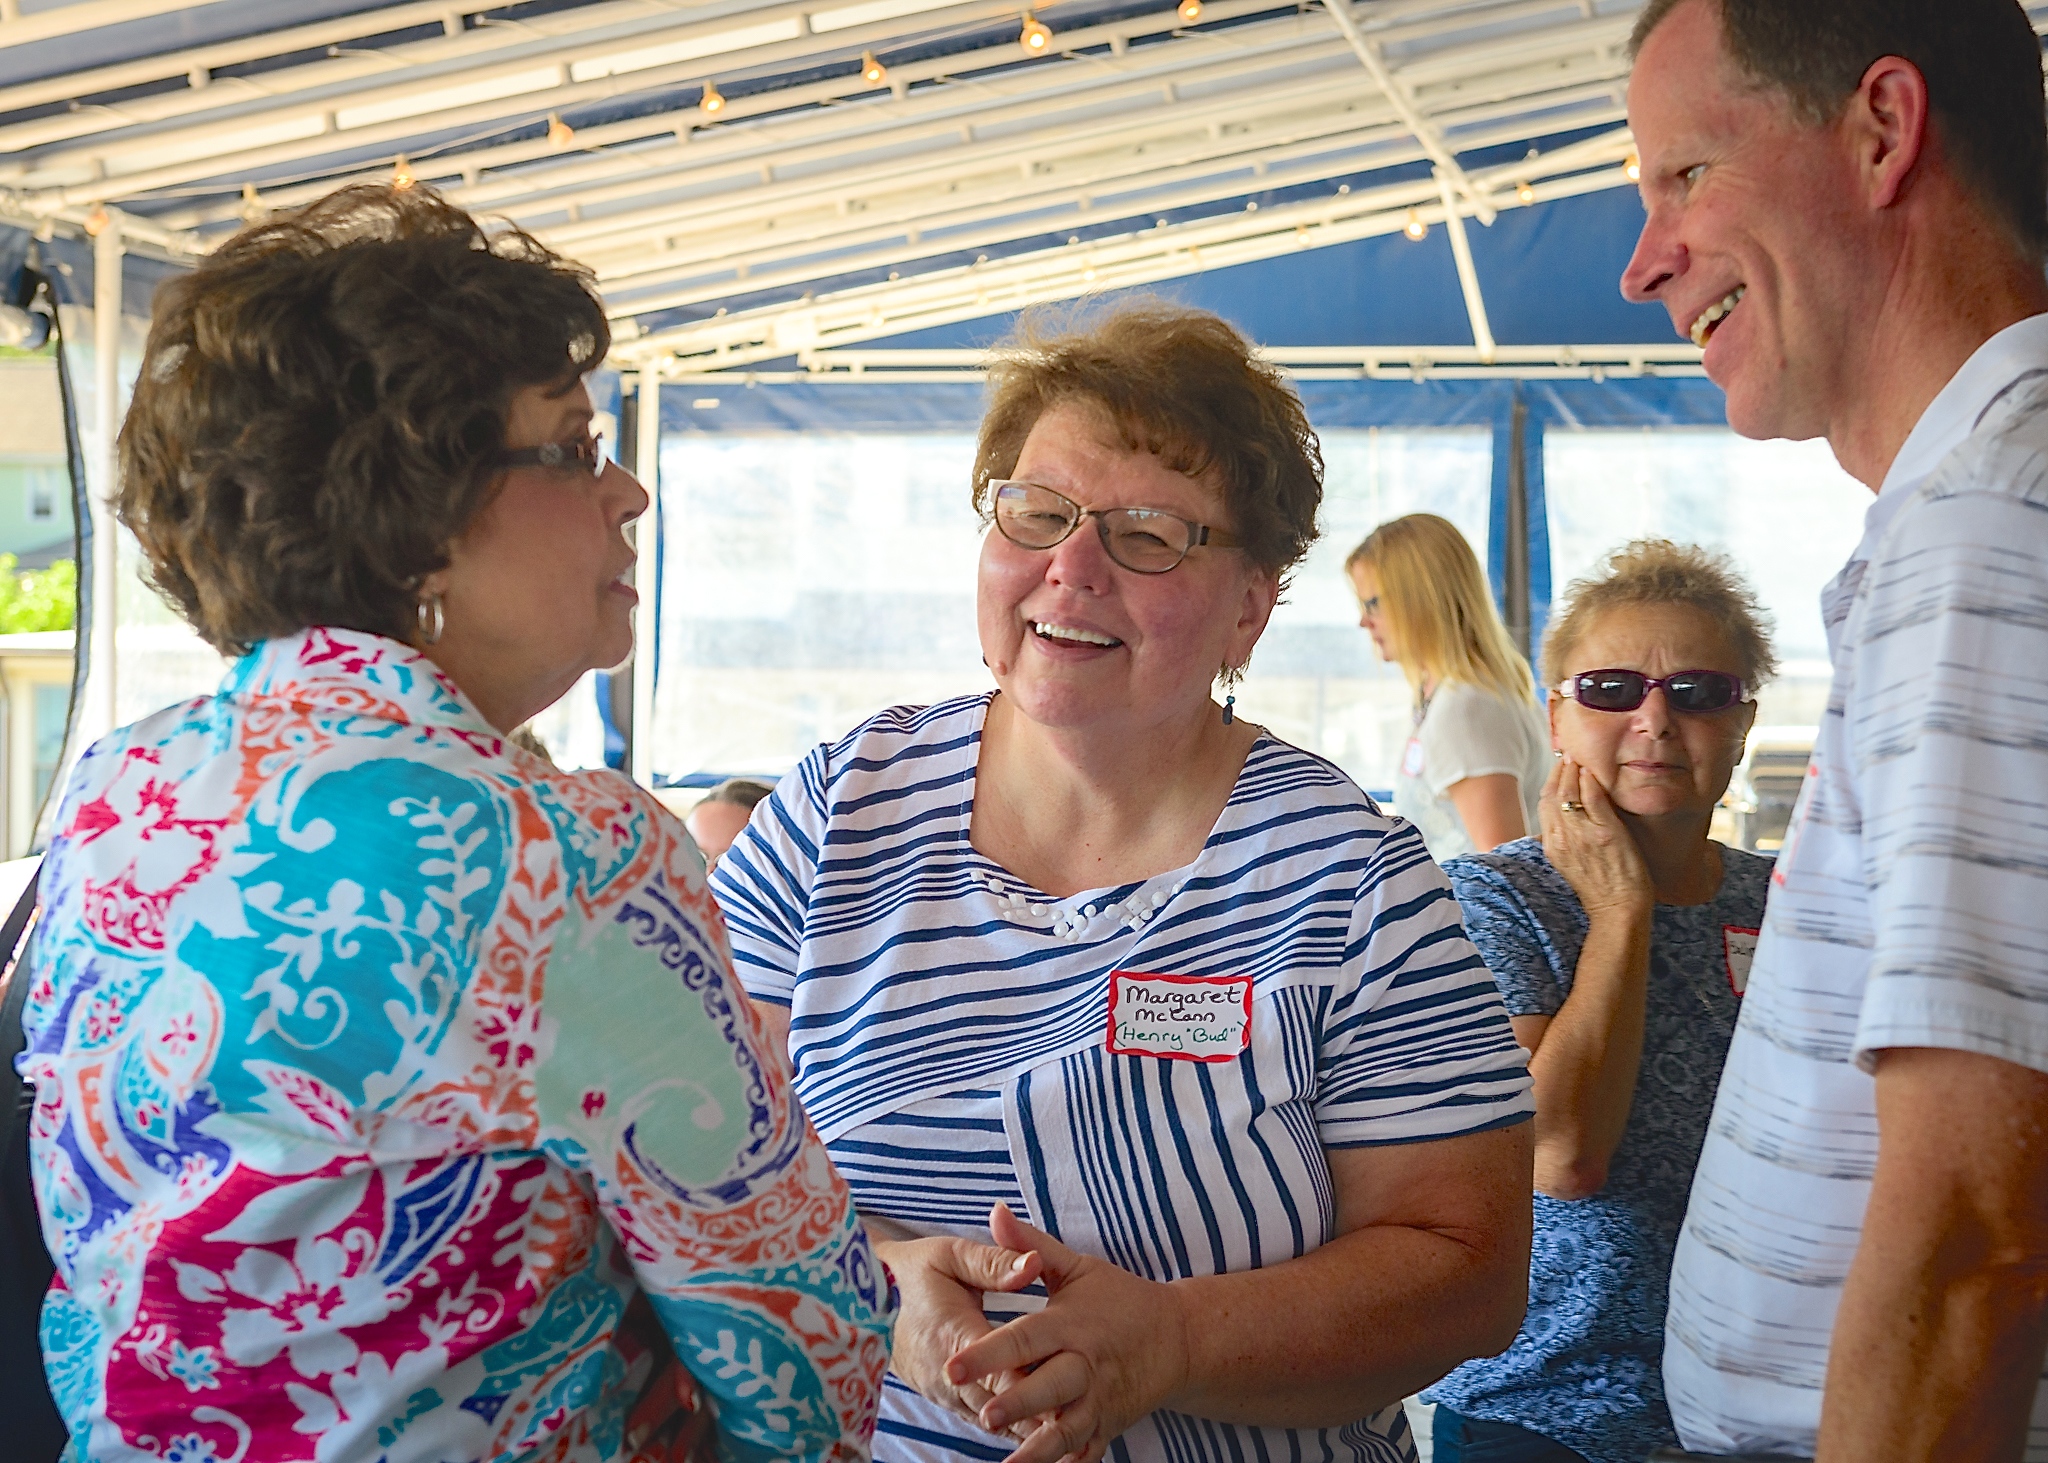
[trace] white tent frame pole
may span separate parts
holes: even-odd
[[[1453,254],[1475,345],[1484,364],[1493,364],[1498,347],[1490,325],[1459,202],[1454,196],[1452,180],[1440,166],[1434,172]]]
[[[88,474],[87,508],[92,526],[91,599],[87,646],[88,668],[82,711],[83,745],[88,745],[114,730],[117,716],[118,538],[120,527],[114,515],[113,497],[118,477],[117,437],[122,417],[120,400],[124,245],[120,215],[113,215],[93,241],[94,270],[95,475]]]
[[[593,266],[616,319],[739,291],[750,292],[819,277],[819,249],[835,250],[827,274],[842,274],[1000,244],[1020,235],[1174,210],[1244,195],[1250,174],[1260,188],[1288,188],[1411,161],[1422,155],[1404,128],[1354,112],[1330,120],[1344,130],[1287,143],[1300,130],[1286,131],[1282,140],[1223,154],[1197,147],[1185,162],[1151,149],[1100,155],[1045,178],[1041,189],[941,190],[947,175],[929,172],[930,186],[864,209],[855,229],[814,209],[808,217],[739,208],[743,229],[724,230],[694,247],[665,230],[641,232],[639,250],[610,258],[622,245],[570,247],[542,229],[539,236]],[[1472,133],[1474,147],[1516,139],[1522,132],[1509,124]],[[1594,126],[1621,120],[1617,110],[1603,104],[1598,111],[1577,114],[1581,125]],[[1564,170],[1544,162],[1523,170],[1541,176]],[[624,293],[664,288],[658,296]]]
[[[78,71],[0,89],[0,109],[15,110],[193,73],[355,39],[363,35],[365,22],[373,18],[379,30],[394,30],[450,16],[452,7],[443,0],[428,0],[368,14],[360,12],[321,22],[266,32],[240,39]],[[464,13],[459,5],[451,13],[458,17]],[[6,32],[0,28],[0,43],[6,40]]]
[[[806,60],[823,51],[858,50],[897,39],[901,29],[892,22],[878,22],[837,32],[683,61],[624,74],[608,74],[577,82],[570,75],[575,64],[620,49],[618,41],[509,58],[452,75],[443,73],[333,97],[309,99],[286,93],[272,106],[249,105],[232,115],[196,118],[72,136],[37,150],[31,160],[0,164],[0,175],[25,191],[48,191],[66,204],[109,200],[216,176],[236,137],[254,127],[297,121],[316,123],[321,130],[304,138],[250,149],[236,161],[244,169],[275,165],[348,148],[401,144],[424,133],[475,126],[504,127],[557,110],[630,92],[686,86],[763,65]],[[338,111],[410,98],[549,66],[560,71],[558,84],[514,95],[343,128],[336,121]],[[126,155],[217,138],[223,149],[188,161],[122,171],[118,166]],[[976,18],[992,24],[1012,8],[1001,0],[971,0],[931,14],[935,24]],[[36,180],[39,171],[84,160],[107,169],[107,175],[91,182],[47,185]],[[0,147],[22,148],[19,134],[33,135],[34,122],[0,131]],[[764,111],[789,104],[783,93],[755,99]]]
[[[1119,58],[1090,56],[1087,68],[1051,63],[1014,69],[1010,44],[891,68],[889,83],[945,82],[902,98],[845,77],[729,100],[714,130],[698,132],[703,114],[693,105],[577,130],[574,147],[538,177],[544,191],[588,189],[651,155],[680,157],[677,168],[654,168],[654,173],[684,172],[723,162],[777,162],[798,143],[819,137],[833,142],[943,121],[954,127],[1009,119],[1008,107],[1056,102],[1105,86],[1155,88],[1188,74],[1184,58],[1192,46],[1227,50],[1231,63],[1294,47],[1331,45],[1335,39],[1289,15],[1284,22],[1251,23],[1223,33],[1185,35]],[[449,156],[410,159],[422,179],[473,176],[554,157],[557,151],[542,138],[486,146]],[[518,173],[445,188],[445,194],[468,209],[532,210],[536,176]],[[1061,36],[1062,44],[1081,46],[1123,42],[1170,29],[1163,19],[1142,16]],[[280,207],[312,200],[344,182],[386,171],[383,163],[340,170],[317,182],[264,191],[264,200]],[[211,205],[162,215],[167,226],[190,227],[233,218],[237,205]],[[1270,9],[1271,0],[1216,0],[1204,14],[1226,20]],[[664,141],[689,133],[687,152],[654,152]],[[1285,38],[1255,47],[1247,43],[1278,34],[1284,25]],[[966,68],[1004,68],[991,77]],[[779,115],[802,105],[819,108],[790,115]]]
[[[653,732],[656,680],[657,570],[659,519],[660,370],[651,363],[641,368],[637,378],[635,474],[649,496],[648,508],[637,521],[635,532],[636,557],[634,579],[638,599],[633,612],[634,646],[629,744],[631,778],[644,787],[653,787]]]
[[[249,150],[237,160],[245,167],[283,163],[330,153],[335,147],[401,143],[424,129],[489,118],[504,122],[577,103],[597,94],[614,95],[621,90],[636,91],[746,69],[747,63],[767,63],[784,51],[816,53],[821,49],[838,50],[889,37],[889,26],[880,23],[777,44],[531,93],[531,108],[516,107],[517,98],[462,107],[435,114],[361,126]],[[118,126],[46,149],[10,167],[0,165],[0,176],[13,175],[24,192],[39,192],[65,203],[84,203],[202,179],[218,164],[205,160],[160,166],[88,181],[74,181],[61,175],[94,158],[115,170],[127,150],[162,148],[170,139],[228,129],[230,133],[298,114],[314,115],[319,109],[286,93],[276,105],[256,112],[242,106],[234,117],[195,118],[189,126]],[[1218,48],[1241,46],[1248,33],[1276,31],[1285,25],[1305,41],[1321,40],[1321,18],[1309,13],[1228,31],[1187,33],[1147,54],[1146,61],[1159,60],[1158,51],[1198,44]],[[737,100],[725,112],[727,120],[738,120],[752,113],[782,110],[795,103],[863,94],[860,87],[834,81]],[[1171,17],[1143,16],[1066,33],[1058,38],[1063,51],[1172,29]],[[1611,23],[1588,22],[1531,39],[1549,52],[1583,50],[1603,52]],[[995,65],[1003,47],[991,47],[965,56],[924,63],[896,72],[898,79],[913,80],[925,70],[936,76],[958,76],[963,61]],[[1260,11],[1264,0],[1223,0],[1211,7],[1217,19]],[[465,153],[461,162],[442,166],[442,172],[459,173],[496,162],[496,157]],[[652,130],[650,117],[597,130],[646,137]],[[1124,57],[1088,57],[1084,66],[1097,72],[1123,69]],[[1489,70],[1515,54],[1493,43],[1473,49],[1489,58]],[[1428,58],[1428,67],[1456,69],[1462,46]],[[360,105],[372,92],[320,99],[330,119],[333,105]],[[671,130],[688,130],[694,109],[662,114]],[[1396,20],[1373,29],[1391,39],[1401,39],[1411,27]],[[546,152],[544,144],[507,144],[509,151],[537,158]],[[443,83],[417,80],[388,84],[373,95],[398,87],[425,90]],[[934,22],[975,7],[970,3],[920,17]],[[1416,110],[1408,90],[1398,82],[1392,101]],[[520,64],[549,63],[561,58],[559,52],[524,57]],[[1053,65],[1045,70],[1070,78],[1080,65]],[[962,86],[984,85],[1008,78],[969,79]],[[1502,13],[1519,12],[1521,5],[1510,5]]]
[[[939,80],[948,84],[890,101],[860,90],[848,95],[843,79],[780,91],[761,104],[765,111],[803,103],[848,102],[803,114],[749,120],[748,99],[735,99],[714,132],[693,133],[694,108],[660,113],[578,130],[574,151],[546,168],[442,185],[452,202],[526,218],[558,210],[569,200],[583,207],[725,172],[799,169],[821,157],[952,133],[1002,128],[1063,108],[1122,100],[1176,88],[1247,79],[1329,57],[1351,57],[1349,46],[1311,14],[1237,25],[1226,32],[1192,32],[1120,57],[1091,56],[1082,64],[1030,67],[991,76],[958,72],[962,57],[947,57],[892,70],[891,83]],[[1526,93],[1586,88],[1625,76],[1625,65],[1601,62],[1577,26],[1569,50],[1586,52],[1588,75],[1566,75],[1554,64],[1519,68],[1536,87],[1516,86],[1516,72],[1491,72],[1484,80],[1503,94],[1489,105],[1524,101]],[[413,163],[416,174],[428,179],[474,179],[510,166],[547,159],[554,150],[545,140],[524,140]],[[384,163],[269,191],[263,197],[271,207],[287,207],[319,197],[344,180],[380,177]],[[1139,19],[1062,35],[1061,42],[1077,46],[1130,40],[1165,25],[1138,26]],[[159,216],[166,228],[190,228],[234,219],[240,204],[208,204]],[[1260,12],[1269,0],[1215,0],[1204,14],[1219,21]],[[1458,111],[1438,116],[1439,126],[1452,126],[1475,104],[1462,99]],[[1217,59],[1190,66],[1185,54],[1197,45]],[[1281,108],[1296,83],[1291,75],[1277,90]],[[664,145],[668,136],[691,133],[687,148]],[[1419,25],[1398,27],[1403,39]]]
[[[874,221],[862,230],[833,233],[831,275],[845,275],[927,260],[937,252],[956,253],[996,246],[1028,231],[1053,232],[1057,219],[1018,223],[1019,213],[1078,208],[1070,225],[1172,211],[1243,195],[1246,170],[1264,167],[1258,182],[1269,189],[1306,186],[1359,168],[1320,139],[1317,143],[1244,155],[1215,166],[1190,165],[1162,169],[1145,180],[1163,185],[1161,191],[1118,199],[1091,211],[1088,200],[1103,191],[1101,174],[1061,181],[1043,193],[969,207],[959,194],[939,196],[962,205],[936,214],[919,212],[912,201],[899,210],[862,215]],[[819,280],[817,228],[762,226],[710,254],[679,250],[656,256],[661,265],[650,269],[642,256],[632,274],[614,274],[599,264],[597,277],[609,300],[607,315],[614,320]],[[1420,156],[1403,129],[1399,145],[1379,148],[1373,166],[1388,166]],[[1532,179],[1563,171],[1540,164],[1523,169]],[[1373,126],[1358,133],[1359,146],[1385,129]],[[941,239],[924,239],[919,231],[946,230]]]
[[[1266,118],[1240,94],[1232,92],[1212,105],[1181,103],[1160,115],[1137,114],[1067,133],[1048,143],[1008,136],[919,152],[900,161],[849,166],[842,176],[809,176],[705,194],[689,201],[721,235],[739,225],[785,219],[790,210],[828,208],[847,199],[863,201],[892,187],[914,198],[926,198],[926,212],[944,212],[956,197],[943,191],[946,184],[1001,173],[1014,176],[1013,198],[1026,201],[1042,191],[1066,186],[1050,168],[1073,158],[1112,151],[1123,170],[1133,175],[1179,166],[1184,159],[1167,154],[1152,165],[1131,150],[1201,133],[1215,121],[1241,119],[1248,128]],[[691,231],[679,205],[671,203],[574,224],[538,228],[553,246],[571,250],[607,275],[603,253]],[[1327,94],[1332,104],[1320,119],[1296,129],[1290,136],[1398,125],[1379,110],[1346,118],[1336,104],[1342,87],[1303,88],[1309,98]],[[1229,159],[1235,149],[1249,167],[1260,142],[1249,132],[1202,140],[1198,160]],[[688,260],[696,251],[656,255],[661,265]],[[705,246],[713,259],[730,250],[715,242]],[[1019,166],[1048,169],[1026,179]],[[778,223],[773,240],[779,241],[784,230]]]
[[[671,359],[670,370],[724,369],[989,315],[1033,303],[1150,284],[1215,268],[1401,231],[1411,207],[1427,222],[1443,221],[1441,205],[1430,197],[1431,183],[1392,185],[1348,198],[1324,200],[1100,240],[1085,248],[1051,249],[974,269],[949,270],[896,283],[852,288],[814,300],[767,307],[666,329],[614,347],[619,360]],[[1534,185],[1535,203],[1630,185],[1619,164]]]
[[[86,2],[53,8],[26,15],[20,14],[17,5],[11,14],[0,15],[0,47],[10,47],[79,33],[128,21],[169,14],[190,8],[190,0],[86,0]]]
[[[702,268],[763,264],[778,255],[816,254],[815,239],[850,245],[891,237],[898,229],[955,227],[1060,205],[1070,197],[1084,209],[1110,195],[1100,216],[1111,218],[1173,206],[1146,197],[1195,180],[1236,173],[1237,184],[1221,198],[1275,185],[1258,181],[1268,166],[1297,162],[1296,183],[1390,166],[1425,155],[1375,97],[1344,107],[1342,88],[1302,88],[1302,96],[1327,102],[1309,116],[1268,114],[1236,93],[1169,116],[1141,113],[1038,148],[1012,138],[924,151],[906,162],[860,168],[853,158],[825,176],[744,186],[608,216],[584,230],[535,223],[534,233],[594,268],[608,288],[624,288]],[[1604,126],[1623,120],[1603,86],[1585,86],[1550,99],[1574,127]],[[1458,113],[1474,148],[1527,136],[1498,103]],[[1059,228],[1060,221],[1040,218],[1023,227],[1025,234]],[[1227,123],[1245,129],[1217,137],[1214,130]],[[1321,158],[1320,170],[1303,160]]]
[[[1376,44],[1365,35],[1351,9],[1350,0],[1323,0],[1324,7],[1339,27],[1362,64],[1437,166],[1450,176],[1483,224],[1490,225],[1496,215],[1469,179],[1435,124],[1426,116],[1404,83],[1389,69]]]

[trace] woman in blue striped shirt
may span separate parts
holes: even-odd
[[[1526,1063],[1441,876],[1412,827],[1387,817],[1337,769],[1217,707],[1210,691],[1240,673],[1314,531],[1321,461],[1298,400],[1215,316],[1157,305],[1123,310],[1082,334],[1027,335],[996,369],[975,470],[976,503],[990,520],[977,582],[980,637],[998,692],[884,713],[793,770],[727,854],[715,876],[743,982],[787,1032],[797,1088],[902,1285],[903,1310],[875,1448],[878,1460],[1236,1460],[1259,1457],[1400,1461],[1414,1456],[1398,1399],[1513,1336],[1524,1304],[1531,1157]]]

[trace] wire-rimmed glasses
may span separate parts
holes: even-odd
[[[534,466],[552,469],[579,466],[592,477],[602,476],[607,460],[603,450],[602,433],[591,434],[559,442],[544,443],[534,447],[502,450],[493,456],[492,465],[501,469]]]
[[[1085,518],[1094,518],[1102,544],[1113,562],[1136,573],[1161,574],[1174,569],[1197,546],[1237,547],[1236,536],[1155,508],[1085,509],[1051,488],[1019,480],[991,481],[995,525],[1007,540],[1026,549],[1049,550],[1068,538]]]

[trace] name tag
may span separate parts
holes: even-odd
[[[1253,981],[1249,976],[1200,977],[1113,971],[1110,987],[1107,1049],[1114,1054],[1213,1062],[1232,1061],[1249,1046]]]
[[[1760,930],[1726,925],[1723,931],[1727,977],[1732,990],[1739,997],[1744,995],[1760,938]]]
[[[1417,778],[1422,776],[1425,765],[1423,747],[1419,737],[1411,737],[1406,744],[1401,765],[1402,775]]]

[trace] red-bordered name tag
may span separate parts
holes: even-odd
[[[1745,994],[1751,969],[1760,938],[1760,929],[1732,926],[1723,926],[1724,949],[1727,977],[1732,990],[1739,998]]]
[[[1250,976],[1203,977],[1117,971],[1112,971],[1108,1015],[1107,1049],[1114,1054],[1210,1062],[1234,1061],[1249,1045],[1253,982]]]

